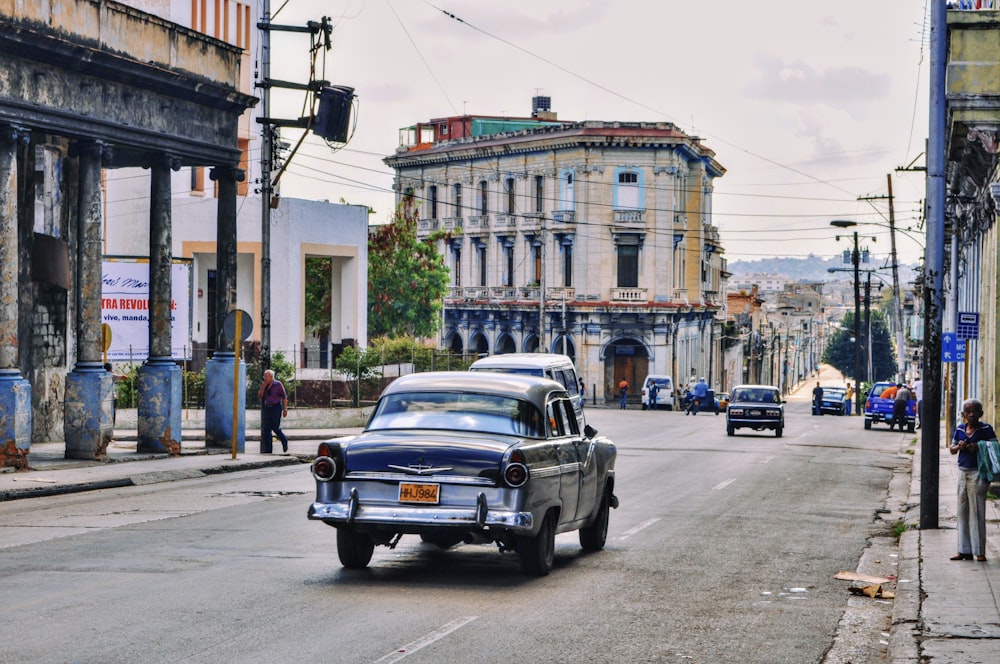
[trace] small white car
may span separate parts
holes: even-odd
[[[658,388],[655,405],[653,403],[653,409],[665,408],[667,410],[673,410],[674,404],[674,389],[672,378],[666,375],[659,375],[651,374],[646,377],[642,384],[642,409],[645,410],[649,407],[649,386],[655,383]]]

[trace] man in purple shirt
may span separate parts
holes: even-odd
[[[272,432],[282,443],[283,452],[288,453],[288,439],[281,429],[280,425],[282,416],[287,416],[287,395],[281,382],[275,379],[273,370],[268,369],[264,373],[263,381],[258,393],[261,403],[261,431],[260,451],[263,455],[272,453]]]

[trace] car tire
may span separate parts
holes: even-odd
[[[735,432],[735,428],[734,426],[730,424],[731,425],[727,425],[727,435],[731,437],[734,436]]]
[[[543,519],[540,530],[536,536],[522,536],[518,546],[521,569],[526,573],[539,576],[547,576],[553,567],[554,559],[555,519],[554,515],[550,510]]]
[[[363,569],[368,565],[372,557],[374,549],[374,543],[369,536],[347,527],[339,527],[337,531],[337,543],[338,555],[342,565],[349,569]]]
[[[872,427],[872,420],[868,418],[866,418],[864,422],[864,429],[869,431]]]
[[[782,425],[778,425],[775,429],[775,437],[779,438],[782,437],[783,433],[783,427]]]
[[[609,524],[610,506],[610,502],[606,489],[602,496],[598,510],[597,516],[592,524],[579,530],[579,539],[581,547],[586,551],[599,551],[605,546]]]

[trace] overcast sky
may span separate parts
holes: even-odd
[[[895,170],[910,164],[924,166],[928,97],[927,0],[848,0],[809,2],[784,0],[642,1],[538,0],[270,0],[274,23],[297,25],[329,15],[334,25],[333,48],[317,77],[355,88],[360,103],[356,131],[348,146],[336,151],[311,136],[291,163],[281,182],[282,195],[369,205],[376,210],[373,221],[387,221],[393,209],[392,172],[381,161],[396,149],[400,127],[460,113],[528,117],[533,95],[551,96],[553,109],[562,120],[669,121],[704,140],[728,172],[716,181],[713,223],[719,227],[729,262],[779,256],[835,256],[848,246],[828,221],[845,218],[866,224],[857,228],[878,259],[885,263],[890,249],[887,200],[859,201],[864,197],[886,197],[891,173],[895,206],[900,262],[913,263],[922,255],[924,173]],[[309,79],[308,36],[273,33],[272,78],[302,81]],[[300,95],[278,90],[272,94],[272,117],[299,117],[302,101]],[[294,144],[299,133],[284,129],[283,140]]]

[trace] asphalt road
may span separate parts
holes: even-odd
[[[337,561],[334,530],[304,517],[314,488],[307,466],[282,467],[171,483],[0,503],[0,662],[395,662],[811,662],[824,661],[849,600],[845,583],[832,578],[840,570],[856,570],[868,537],[887,531],[873,516],[885,500],[903,434],[863,431],[860,418],[810,417],[806,400],[789,402],[784,438],[742,430],[733,438],[726,437],[724,415],[587,409],[587,420],[618,443],[617,488],[622,508],[612,512],[608,544],[603,552],[582,554],[575,532],[558,536],[555,571],[544,579],[522,575],[515,554],[498,554],[494,546],[462,546],[445,552],[407,536],[394,551],[378,547],[369,570],[343,571]],[[877,642],[868,653],[854,653],[852,662],[877,661]]]

